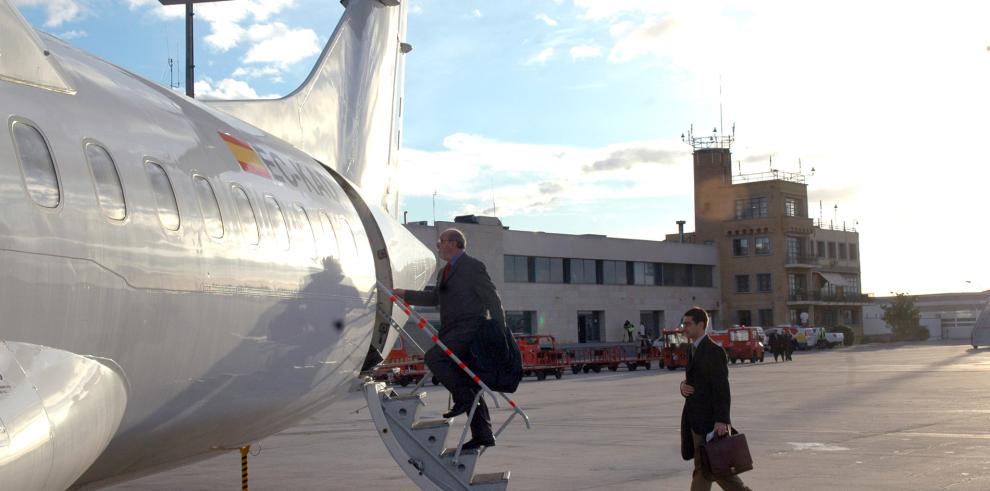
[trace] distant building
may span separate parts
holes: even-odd
[[[695,221],[696,231],[686,234],[669,234],[666,241],[715,245],[718,251],[722,292],[722,314],[726,323],[767,326],[782,324],[798,324],[829,327],[844,324],[862,334],[863,307],[869,300],[861,291],[859,236],[855,229],[817,224],[808,216],[807,185],[803,174],[773,171],[755,174],[732,175],[731,150],[732,137],[720,136],[697,138],[692,136],[687,139],[693,145]]]
[[[621,341],[625,335],[623,324],[627,319],[638,327],[643,324],[648,335],[655,337],[662,328],[679,326],[681,314],[693,305],[702,306],[711,312],[717,325],[720,314],[719,276],[716,250],[713,246],[612,238],[600,235],[572,235],[508,230],[495,217],[465,216],[450,222],[437,222],[435,227],[422,222],[406,224],[407,228],[428,247],[435,250],[439,231],[453,227],[461,229],[468,238],[467,252],[485,263],[502,299],[508,323],[514,332],[552,334],[562,343]],[[432,322],[440,322],[435,309],[418,308]],[[430,281],[432,286],[437,276],[433,274]]]
[[[990,290],[982,292],[970,292],[915,295],[915,304],[920,314],[920,324],[928,329],[931,338],[949,340],[968,339],[979,315],[990,300]],[[884,306],[889,306],[894,297],[876,297],[864,310],[864,329],[866,335],[879,335],[890,334],[890,328],[882,318]]]

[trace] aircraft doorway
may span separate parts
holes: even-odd
[[[601,311],[578,311],[578,343],[599,342],[603,341],[601,334]]]

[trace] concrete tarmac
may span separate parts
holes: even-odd
[[[974,350],[966,344],[924,343],[859,346],[819,352],[796,353],[792,362],[775,363],[769,353],[765,363],[731,366],[732,423],[747,436],[756,467],[741,477],[753,490],[990,490],[990,349]],[[514,422],[479,462],[477,472],[511,471],[510,490],[688,490],[692,465],[679,456],[679,421],[683,400],[677,389],[685,371],[647,370],[565,375],[562,380],[525,380],[514,397],[532,418],[532,430]],[[354,394],[341,403],[253,447],[250,462],[250,488],[256,490],[405,490],[416,489],[391,458],[375,431],[360,394]],[[237,489],[240,484],[240,456],[231,451],[213,459],[112,487],[116,490],[196,490]],[[420,416],[434,417],[446,409],[446,392],[432,387]],[[509,412],[494,411],[495,422],[503,421]]]

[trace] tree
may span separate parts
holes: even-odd
[[[915,305],[916,297],[910,296],[905,293],[897,293],[891,304],[882,307],[884,312],[882,318],[887,324],[891,326],[892,333],[895,340],[922,340],[927,339],[928,335],[927,329],[920,325],[920,310]]]

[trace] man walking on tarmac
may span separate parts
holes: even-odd
[[[470,348],[481,323],[490,318],[501,328],[505,329],[505,319],[501,301],[483,263],[477,259],[466,254],[466,238],[460,230],[452,228],[442,232],[437,243],[440,258],[448,262],[438,275],[435,289],[431,291],[409,291],[395,288],[394,293],[412,305],[440,306],[441,329],[438,337],[454,354],[468,365],[472,363]],[[426,364],[439,381],[450,391],[454,404],[450,411],[443,414],[443,418],[451,418],[469,412],[480,389],[437,345],[425,353]],[[495,445],[488,409],[483,396],[478,404],[470,424],[472,438],[462,446],[464,450],[468,450]]]
[[[693,307],[684,314],[682,321],[685,333],[692,342],[691,352],[686,370],[686,379],[680,383],[680,393],[685,399],[681,422],[681,453],[685,460],[695,459],[691,491],[706,491],[711,489],[711,484],[714,480],[725,490],[751,491],[737,475],[724,478],[716,478],[703,470],[699,448],[712,433],[721,437],[730,433],[730,389],[728,379],[728,361],[725,351],[707,337],[708,314],[699,307]]]

